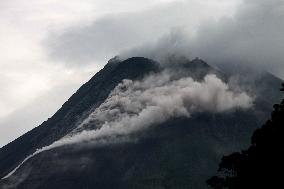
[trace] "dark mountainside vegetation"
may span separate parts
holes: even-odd
[[[260,128],[254,132],[251,138],[251,145],[248,149],[241,152],[236,152],[224,157],[219,165],[219,175],[211,177],[206,183],[213,188],[218,189],[227,188],[231,189],[250,188],[283,188],[284,185],[283,180],[284,176],[283,172],[284,168],[284,98],[281,103],[273,106],[274,109],[269,120]],[[284,85],[283,83],[281,91],[284,91]]]

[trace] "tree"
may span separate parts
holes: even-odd
[[[231,189],[250,188],[282,188],[284,185],[284,117],[284,98],[281,103],[273,106],[273,111],[269,120],[260,128],[256,130],[251,138],[251,144],[249,148],[241,152],[237,152],[223,157],[221,162],[219,165],[218,175],[210,178],[206,183],[213,188],[218,189],[227,188]],[[283,83],[281,91],[284,91],[284,85]]]

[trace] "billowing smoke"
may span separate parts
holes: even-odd
[[[220,113],[240,109],[249,109],[253,104],[253,98],[244,92],[237,92],[233,90],[225,83],[215,75],[211,74],[206,75],[202,81],[197,81],[190,77],[179,77],[172,71],[166,70],[159,73],[149,75],[140,81],[124,80],[112,91],[107,99],[96,109],[74,130],[66,136],[50,145],[38,150],[33,154],[27,157],[23,162],[4,178],[8,178],[24,163],[41,152],[65,145],[86,143],[91,144],[98,145],[115,143],[136,140],[138,135],[131,139],[131,135],[145,130],[150,127],[156,126],[170,119],[180,117],[190,117],[192,114],[200,112]]]
[[[141,81],[137,81],[125,80],[115,88],[106,101],[92,113],[88,117],[79,128],[84,127],[92,127],[96,129],[89,130],[85,128],[82,132],[76,133],[72,136],[64,139],[58,142],[63,144],[85,142],[92,141],[98,143],[103,142],[116,142],[116,138],[120,139],[131,134],[151,126],[154,126],[172,118],[179,117],[190,117],[193,113],[200,112],[207,112],[218,113],[233,110],[237,108],[246,109],[252,106],[252,98],[245,93],[235,93],[215,75],[207,75],[202,82],[195,81],[190,77],[181,78],[176,80],[172,80],[171,75],[164,71],[162,74],[152,75]]]

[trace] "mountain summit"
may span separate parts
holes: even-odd
[[[85,188],[206,188],[206,179],[214,174],[221,156],[246,147],[249,143],[249,136],[265,119],[269,114],[271,106],[281,98],[278,94],[278,87],[282,81],[268,73],[263,73],[245,82],[237,79],[238,77],[214,68],[202,60],[197,58],[191,61],[185,58],[171,57],[167,63],[161,63],[142,57],[134,57],[123,61],[118,58],[111,59],[105,67],[86,83],[50,118],[39,126],[0,149],[0,184],[1,188],[39,189],[48,188],[72,189]],[[250,78],[242,74],[241,78]]]

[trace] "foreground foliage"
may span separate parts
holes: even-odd
[[[211,177],[207,182],[208,185],[216,189],[227,188],[231,189],[240,188],[278,188],[284,185],[283,181],[284,155],[284,98],[280,104],[275,104],[271,117],[262,127],[256,130],[251,138],[251,144],[249,148],[241,152],[236,152],[224,157],[219,165],[219,175]],[[283,83],[281,91],[284,91],[284,85]]]

